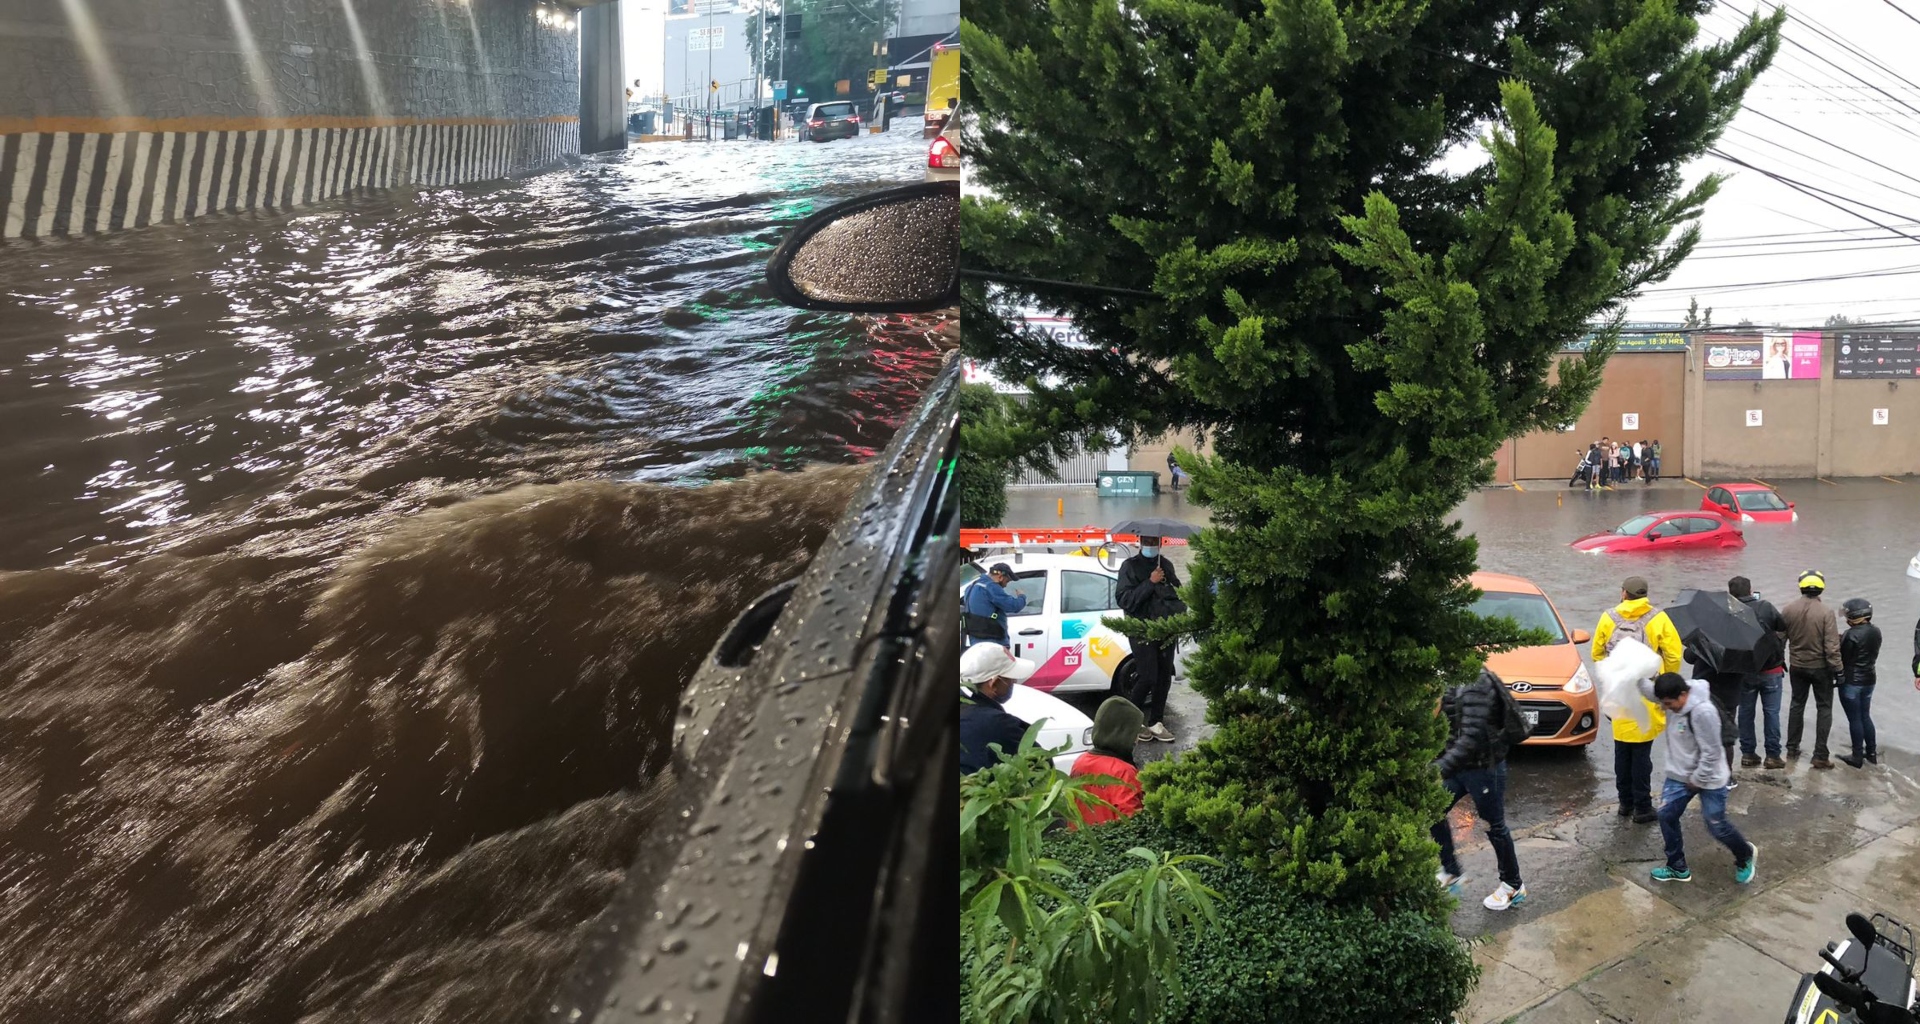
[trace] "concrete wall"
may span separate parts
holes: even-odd
[[[1583,449],[1600,439],[1661,441],[1663,469],[1670,475],[1677,474],[1689,446],[1685,418],[1687,353],[1616,353],[1608,362],[1605,378],[1572,431],[1538,431],[1508,442],[1496,457],[1496,481],[1570,478],[1576,461],[1575,448]],[[1567,354],[1560,356],[1549,376],[1557,380],[1559,364],[1579,356]],[[1638,429],[1625,429],[1623,417],[1630,414],[1638,417]]]
[[[1700,459],[1689,473],[1713,478],[1767,476],[1806,478],[1825,475],[1820,469],[1819,431],[1824,415],[1821,399],[1823,381],[1702,381],[1702,399]],[[1748,410],[1760,410],[1761,425],[1747,426]]]
[[[7,238],[83,233],[185,220],[213,211],[293,207],[359,189],[407,183],[453,184],[531,169],[578,150],[580,39],[573,9],[523,0],[51,0],[43,3],[10,2],[0,15],[0,223]]]
[[[1832,382],[1833,401],[1831,463],[1826,476],[1906,475],[1920,473],[1920,381],[1850,380]],[[1874,423],[1874,409],[1887,409],[1887,423]]]

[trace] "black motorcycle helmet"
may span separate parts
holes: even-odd
[[[1854,598],[1846,601],[1842,606],[1842,613],[1849,622],[1870,620],[1874,611],[1869,601],[1863,598]]]

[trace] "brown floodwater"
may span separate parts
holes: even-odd
[[[661,793],[676,693],[723,627],[756,594],[800,572],[939,363],[929,324],[798,313],[773,305],[759,276],[785,227],[818,206],[918,175],[919,139],[863,138],[826,146],[657,146],[514,182],[375,197],[319,210],[0,250],[0,952],[0,1021],[508,1021],[535,1017],[624,873]]]

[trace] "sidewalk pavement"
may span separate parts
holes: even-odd
[[[1889,750],[1878,767],[1814,772],[1803,758],[1784,771],[1738,768],[1728,811],[1737,826],[1760,849],[1757,878],[1745,887],[1733,882],[1731,854],[1707,835],[1697,809],[1690,808],[1683,827],[1693,882],[1656,884],[1648,871],[1664,862],[1658,824],[1637,825],[1614,815],[1610,793],[1580,813],[1514,830],[1530,900],[1505,914],[1484,911],[1479,899],[1495,880],[1493,858],[1476,821],[1455,816],[1455,834],[1470,878],[1454,920],[1455,933],[1477,941],[1473,954],[1484,972],[1463,1019],[1466,1024],[1512,1021],[1542,1024],[1605,1022],[1741,1022],[1784,1018],[1801,974],[1818,968],[1825,942],[1845,937],[1844,916],[1854,910],[1911,919],[1920,903],[1920,757]]]

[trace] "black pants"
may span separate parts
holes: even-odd
[[[1804,713],[1810,689],[1816,703],[1816,731],[1813,757],[1819,759],[1830,758],[1828,742],[1833,720],[1834,688],[1829,670],[1794,667],[1790,672],[1792,697],[1788,716],[1787,747],[1791,752],[1800,749],[1804,728]]]
[[[1143,726],[1151,726],[1162,721],[1164,707],[1173,677],[1175,641],[1160,643],[1138,640],[1132,644],[1132,658],[1136,674],[1132,691],[1127,696],[1144,714]]]
[[[1614,740],[1616,785],[1620,805],[1637,814],[1650,814],[1654,811],[1651,785],[1652,775],[1652,741],[1629,742]]]
[[[1745,674],[1716,674],[1707,677],[1711,700],[1719,714],[1721,721],[1721,746],[1734,747],[1738,742],[1737,715]]]

